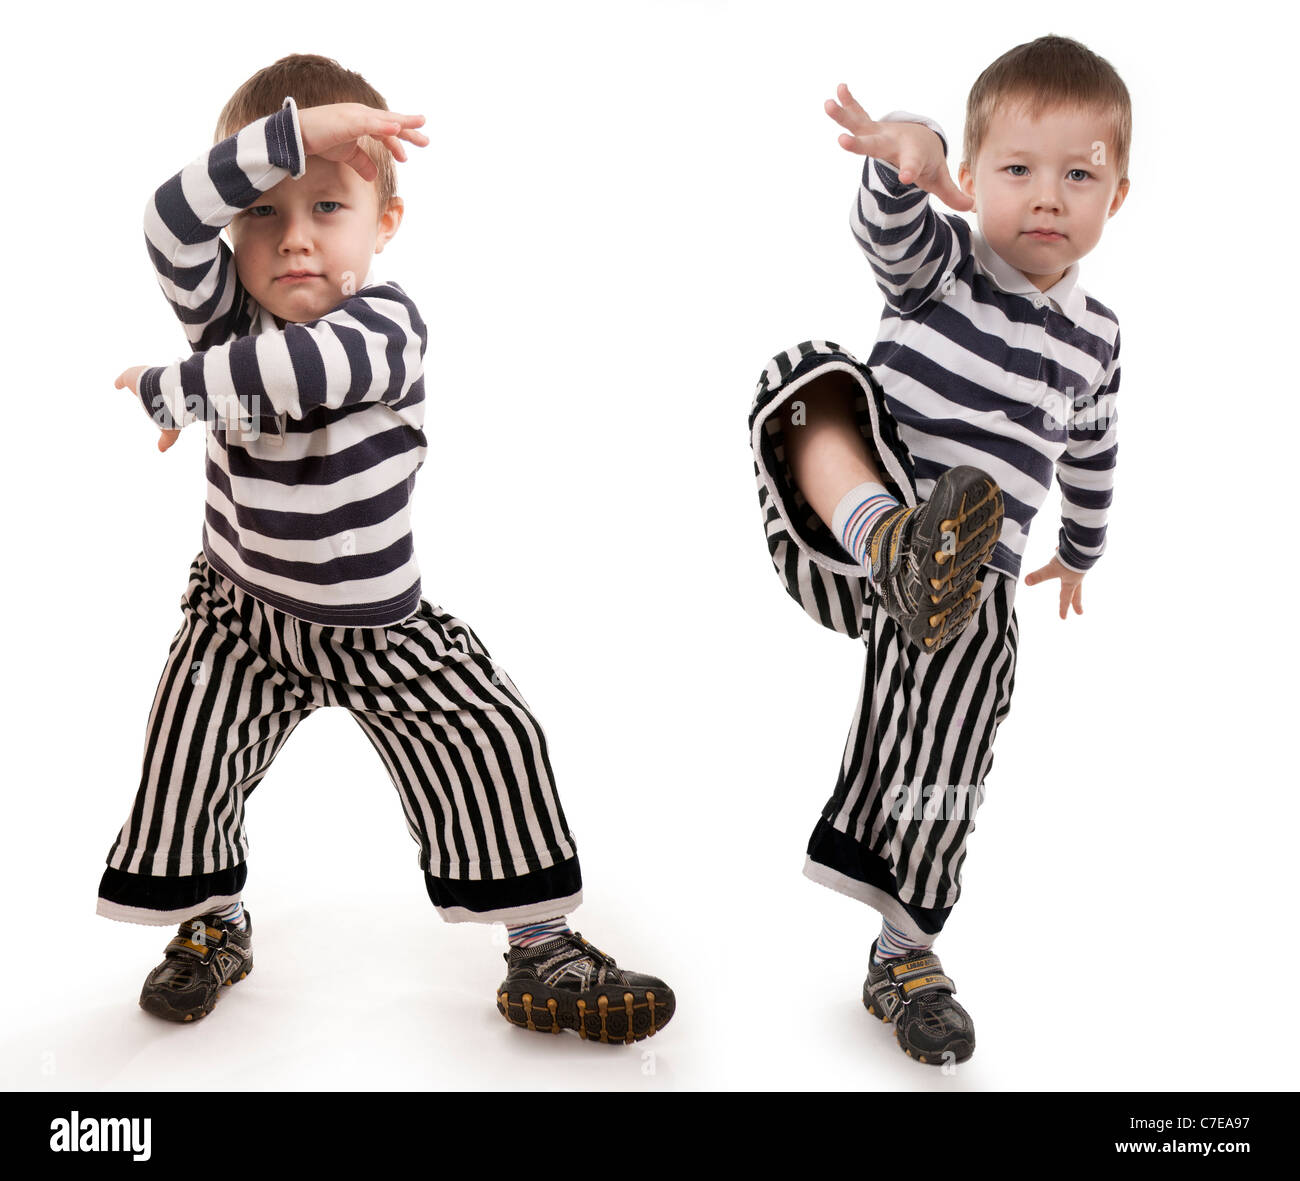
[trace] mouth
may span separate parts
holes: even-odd
[[[1055,241],[1064,239],[1065,235],[1058,232],[1045,230],[1032,230],[1023,232],[1024,234],[1034,240],[1047,241]]]
[[[277,277],[277,281],[292,282],[323,277],[321,275],[314,273],[302,271],[290,272]]]

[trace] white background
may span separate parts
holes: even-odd
[[[1295,975],[1293,483],[1294,416],[1291,67],[1283,40],[1260,36],[1262,5],[1164,10],[1098,2],[1050,16],[1022,4],[854,3],[133,6],[65,15],[45,5],[3,50],[10,133],[4,195],[9,423],[4,479],[5,741],[3,1083],[13,1089],[517,1088],[522,1089],[1243,1089],[1293,1086],[1284,1012]],[[428,902],[394,789],[364,736],[342,709],[319,711],[295,736],[251,801],[248,905],[256,919],[256,971],[196,1027],[169,1027],[137,1009],[139,986],[172,932],[96,917],[97,880],[137,784],[147,714],[201,536],[203,432],[159,455],[148,416],[111,382],[128,365],[169,363],[189,351],[145,255],[140,214],[152,189],[209,146],[221,105],[249,74],[289,52],[322,52],[363,73],[397,111],[426,113],[433,143],[398,166],[407,219],[375,271],[404,285],[431,326],[426,368],[430,454],[417,482],[415,533],[427,599],[471,622],[543,721],[587,888],[573,925],[626,966],[663,975],[678,992],[679,1014],[660,1037],[613,1049],[511,1030],[495,1011],[503,929],[441,923]],[[981,69],[1008,48],[1049,32],[1078,37],[1120,70],[1135,103],[1131,195],[1081,269],[1083,286],[1117,312],[1125,331],[1119,466],[1107,555],[1084,582],[1084,615],[1057,618],[1057,583],[1019,588],[1020,665],[956,908],[937,948],[978,1028],[977,1055],[950,1077],[906,1059],[858,999],[877,914],[800,876],[807,836],[834,783],[862,672],[862,648],[814,625],[781,590],[763,540],[745,424],[756,379],[770,354],[814,336],[869,354],[882,301],[848,228],[862,160],[841,150],[822,103],[845,80],[873,115],[901,107],[937,118],[959,157],[965,96]],[[1025,572],[1051,556],[1060,499],[1054,490],[1031,535]]]

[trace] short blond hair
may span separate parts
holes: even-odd
[[[964,161],[971,171],[997,110],[1022,107],[1030,118],[1037,118],[1047,111],[1062,108],[1094,111],[1111,125],[1112,137],[1106,148],[1119,180],[1127,179],[1132,123],[1130,95],[1122,79],[1108,62],[1074,39],[1056,35],[1047,35],[1012,48],[988,66],[978,78],[968,96],[963,142]]]
[[[260,70],[241,85],[226,103],[217,122],[214,143],[218,143],[259,119],[275,113],[282,107],[286,97],[293,97],[298,109],[343,102],[356,102],[387,111],[386,100],[360,74],[346,69],[333,59],[313,54],[291,54]],[[394,160],[386,145],[370,136],[362,136],[358,143],[379,169],[375,182],[380,217],[387,211],[389,202],[396,194],[396,172]]]

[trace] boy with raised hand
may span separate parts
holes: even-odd
[[[1114,400],[1120,384],[1119,319],[1079,285],[1079,266],[1127,195],[1131,112],[1127,87],[1109,64],[1072,39],[1048,35],[1012,49],[985,70],[970,93],[958,184],[948,176],[944,131],[930,119],[896,110],[876,122],[842,85],[826,112],[845,129],[840,146],[866,157],[851,224],[885,300],[877,342],[866,366],[831,341],[808,341],[772,359],[762,373],[749,419],[756,474],[771,558],[787,590],[816,621],[866,643],[865,677],[836,786],[809,843],[805,874],[867,904],[883,915],[862,992],[868,1012],[894,1025],[899,1046],[925,1063],[963,1061],[974,1052],[974,1025],[931,948],[960,894],[960,874],[998,727],[1010,709],[1018,639],[1014,597],[1028,531],[1056,476],[1064,498],[1057,551],[1026,583],[1060,579],[1060,616],[1082,611],[1081,581],[1103,552],[1117,451]],[[979,227],[933,208],[931,192],[955,210],[976,212]]]
[[[511,945],[496,1007],[512,1024],[548,1034],[572,1028],[587,1040],[633,1042],[659,1031],[672,1015],[676,1001],[663,980],[626,971],[568,927],[565,915],[582,900],[577,854],[554,786],[545,737],[523,697],[469,625],[424,600],[409,518],[415,475],[425,459],[423,364],[427,332],[414,302],[396,282],[377,280],[372,264],[404,219],[392,161],[406,161],[404,142],[425,147],[424,116],[396,114],[361,76],[317,55],[289,55],[249,79],[225,106],[213,147],[160,187],[145,207],[146,242],[163,292],[184,326],[195,353],[173,365],[130,368],[120,376],[161,429],[163,451],[195,420],[207,424],[207,508],[202,539],[181,604],[184,615],[154,697],[137,800],[110,851],[99,891],[98,914],[128,922],[181,926],[142,988],[141,1006],[174,1022],[201,1019],[252,968],[251,919],[243,904],[247,851],[243,806],[295,726],[318,707],[348,708],[377,751],[398,790],[430,899],[446,921],[504,922]],[[327,858],[344,890],[350,865],[345,839]],[[325,911],[341,895],[316,899]],[[234,251],[219,237],[228,225]]]

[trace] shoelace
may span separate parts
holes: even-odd
[[[616,969],[617,965],[613,958],[582,938],[580,932],[574,932],[570,935],[563,935],[556,937],[566,945],[545,958],[539,957],[536,963],[536,970],[544,971],[563,961],[573,964],[579,963],[584,959],[590,959],[598,974],[601,965]]]
[[[910,541],[919,507],[899,506],[879,527],[873,536],[868,557],[871,564],[873,584],[884,593],[887,600],[896,599],[901,610],[908,614],[915,613],[917,607],[900,579],[896,579],[902,562],[902,556]]]
[[[583,938],[579,932],[575,932],[575,937],[595,960],[600,961],[611,967],[617,967],[614,958],[605,953]]]
[[[890,576],[896,569],[906,533],[917,509],[906,506],[900,506],[880,523],[871,540],[870,558],[876,582]]]

